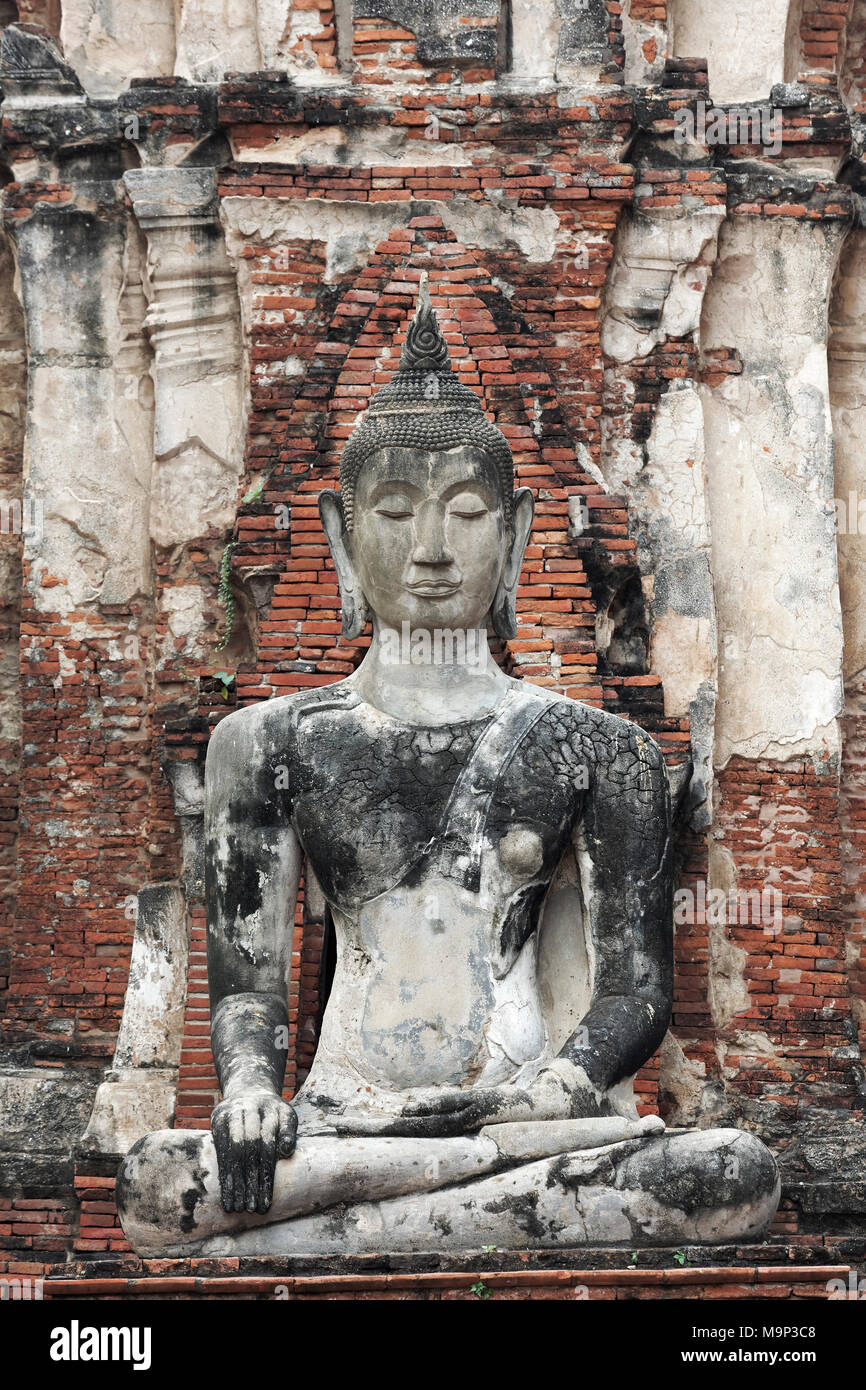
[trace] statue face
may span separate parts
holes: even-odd
[[[406,620],[414,630],[483,628],[502,575],[509,543],[496,467],[479,449],[465,446],[442,453],[404,448],[384,448],[364,465],[355,485],[354,528],[347,542],[357,579],[369,605],[383,626],[397,629]]]

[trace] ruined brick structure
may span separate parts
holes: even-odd
[[[315,506],[318,491],[334,484],[342,441],[396,364],[423,270],[457,369],[511,443],[519,476],[539,500],[518,603],[520,633],[501,654],[510,672],[639,721],[664,748],[680,808],[676,1000],[671,1033],[636,1083],[645,1107],[683,1124],[737,1123],[762,1135],[778,1154],[786,1182],[773,1247],[717,1254],[733,1290],[755,1283],[823,1282],[819,1267],[862,1264],[866,1205],[866,609],[866,0],[402,0],[238,0],[230,29],[212,0],[39,0],[2,6],[2,240],[0,244],[0,462],[3,474],[0,791],[0,1264],[80,1278],[141,1272],[113,1218],[113,1173],[129,1142],[158,1125],[206,1126],[217,1092],[209,1045],[201,858],[202,763],[211,728],[229,709],[347,675],[363,648],[340,645],[337,587]],[[320,892],[308,883],[295,926],[287,1096],[310,1067],[327,979]]]

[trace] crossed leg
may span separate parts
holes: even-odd
[[[505,1159],[487,1129],[484,1134],[442,1139],[300,1137],[293,1157],[277,1161],[273,1203],[267,1214],[223,1212],[215,1151],[210,1132],[161,1131],[147,1136],[128,1153],[117,1178],[118,1208],[123,1229],[137,1253],[147,1256],[315,1254],[474,1249],[488,1244],[504,1248],[549,1248],[604,1244],[657,1245],[739,1241],[757,1236],[771,1220],[778,1202],[779,1182],[774,1158],[758,1138],[736,1130],[675,1131],[521,1163]]]

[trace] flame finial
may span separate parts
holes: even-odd
[[[430,299],[428,280],[428,275],[425,270],[421,275],[416,311],[408,330],[402,351],[398,371],[403,372],[445,372],[451,369],[448,347],[443,335]]]

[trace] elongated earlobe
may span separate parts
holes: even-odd
[[[368,621],[368,614],[363,595],[352,589],[346,589],[341,585],[341,638],[348,643],[361,635]]]
[[[513,527],[512,536],[490,614],[492,624],[497,635],[506,640],[515,637],[517,633],[516,596],[525,551],[531,530],[534,511],[534,498],[529,488],[521,488],[515,493],[513,508]]]
[[[490,617],[493,628],[497,635],[505,640],[516,637],[517,632],[516,605],[516,596],[500,583],[491,608]]]
[[[347,536],[341,502],[338,494],[332,491],[323,491],[319,497],[319,511],[334,563],[340,589],[342,618],[341,627],[341,638],[346,641],[352,641],[362,633],[368,620],[367,604],[352,563],[347,544]]]

